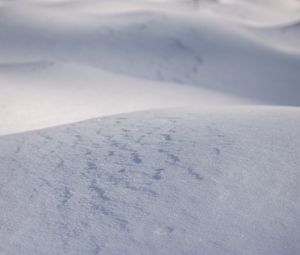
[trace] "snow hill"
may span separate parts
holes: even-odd
[[[300,16],[300,2],[296,0],[203,0],[196,2],[184,0],[1,0],[0,6],[0,255],[29,255],[149,254],[201,254],[298,255],[300,251],[300,70],[299,24]]]
[[[297,254],[299,250],[299,212],[300,208],[299,193],[299,170],[300,112],[299,108],[273,107],[225,107],[213,109],[193,110],[162,110],[125,114],[27,133],[2,137],[0,149],[1,171],[1,253],[6,254],[198,254]]]

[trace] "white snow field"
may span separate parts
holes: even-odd
[[[295,0],[15,0],[0,0],[0,255],[154,255],[226,255],[300,255],[300,1]]]

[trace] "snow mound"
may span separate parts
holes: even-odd
[[[146,80],[118,75],[89,66],[72,64],[61,64],[43,61],[29,61],[27,62],[16,62],[0,65],[0,112],[1,121],[0,130],[0,135],[8,134],[70,123],[92,118],[96,116],[105,116],[119,113],[150,109],[190,106],[225,105],[249,104],[251,101],[216,92],[208,89],[173,83]]]
[[[223,16],[236,22],[251,25],[249,24],[260,26],[268,25],[272,25],[292,21],[299,18],[300,2],[297,0],[218,0],[199,0],[199,5],[198,12],[207,11],[215,15]],[[187,2],[193,2],[189,1],[181,0]]]
[[[37,1],[14,1],[0,9],[0,118],[3,123],[0,128],[0,134],[7,134],[58,125],[111,114],[149,109],[195,105],[200,107],[204,105],[265,104],[299,106],[300,102],[300,56],[280,51],[267,44],[253,38],[252,34],[223,19],[218,20],[208,15],[198,17],[197,13],[185,10],[180,13],[175,9],[170,12],[164,8],[155,8],[141,4],[133,3],[120,5],[119,1],[114,2],[126,9],[121,12],[102,13],[97,1],[77,1],[72,4],[66,4],[63,9]],[[93,12],[82,6],[94,6]],[[124,7],[141,6],[129,10]]]
[[[3,254],[22,254],[26,255],[45,254],[146,254],[220,254],[295,255],[299,254],[300,194],[300,112],[298,108],[262,107],[207,108],[201,111],[181,110],[146,111],[138,113],[126,114],[48,129],[0,138],[0,175],[1,193],[0,200],[1,226],[0,237],[1,241],[0,250]]]
[[[246,27],[251,31],[261,40],[282,50],[299,55],[300,55],[300,23],[298,20],[292,22],[277,24],[271,26],[255,27]]]
[[[300,77],[300,58],[273,49],[252,39],[233,27],[229,23],[225,26],[207,17],[201,18],[194,18],[189,15],[182,15],[158,11],[149,11],[128,12],[121,14],[100,15],[95,17],[82,15],[77,18],[76,25],[72,22],[75,18],[58,18],[49,12],[46,17],[33,11],[34,15],[22,17],[17,11],[9,11],[3,16],[1,25],[0,36],[4,39],[0,40],[0,52],[8,59],[18,56],[28,57],[63,63],[68,62],[95,67],[119,74],[146,79],[193,85],[231,94],[237,96],[259,101],[265,104],[299,105],[300,88],[298,84]],[[64,20],[63,25],[56,28]],[[49,19],[54,21],[49,24]]]

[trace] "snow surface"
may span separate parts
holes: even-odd
[[[203,254],[300,255],[300,0],[202,0],[198,1],[178,0],[0,0],[0,255],[25,255],[154,254]]]
[[[2,137],[0,149],[1,170],[1,252],[9,254],[182,254],[298,254],[300,247],[299,213],[300,207],[299,165],[300,161],[300,112],[298,108],[249,107],[225,108],[219,109],[204,109],[200,111],[164,110],[125,114],[27,133]]]

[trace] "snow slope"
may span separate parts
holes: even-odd
[[[296,108],[258,107],[230,107],[199,109],[149,111],[137,113],[125,114],[27,133],[2,137],[0,148],[1,212],[0,251],[4,254],[120,254],[252,254],[263,255],[298,254],[300,249],[299,215],[300,207],[299,195],[300,161],[300,110]]]
[[[300,141],[300,57],[299,38],[300,2],[295,0],[200,0],[196,5],[186,0],[0,0],[0,255],[27,255],[158,254],[176,254],[298,255],[300,251]]]
[[[260,26],[265,25],[271,25],[289,22],[299,19],[300,13],[300,2],[297,0],[199,0],[199,9],[204,9],[211,12],[228,18],[238,22]]]
[[[74,122],[99,116],[105,116],[118,113],[149,109],[166,108],[182,106],[195,106],[229,104],[238,104],[249,102],[230,95],[226,95],[204,88],[199,88],[191,86],[182,86],[178,84],[145,80],[117,75],[94,68],[75,64],[55,64],[40,61],[29,63],[7,65],[2,72],[4,78],[0,78],[1,87],[0,102],[0,114],[2,122],[0,128],[0,135],[62,124]]]
[[[136,110],[180,106],[190,102],[203,101],[203,96],[196,99],[196,95],[208,90],[211,96],[204,95],[213,105],[220,99],[220,93],[224,93],[223,100],[235,98],[233,104],[237,102],[288,105],[299,105],[300,56],[294,54],[283,52],[259,40],[248,30],[224,19],[191,11],[187,8],[180,12],[176,6],[168,10],[160,5],[156,8],[147,1],[143,4],[132,1],[127,4],[114,3],[121,8],[113,12],[109,7],[102,9],[103,1],[70,1],[63,4],[36,1],[8,2],[0,9],[0,84],[10,83],[10,86],[1,86],[1,100],[0,117],[5,120],[0,129],[1,134],[28,130],[77,121],[94,117]],[[53,86],[62,86],[62,93],[57,93]],[[82,87],[86,91],[82,99],[78,99]],[[72,96],[68,96],[71,92],[64,93],[66,87],[72,88]],[[159,86],[165,89],[159,90],[151,88]],[[166,94],[170,92],[168,99],[165,103]],[[104,70],[113,74],[102,74]],[[145,79],[158,82],[148,83]],[[134,79],[125,79],[124,76],[129,76]],[[35,93],[27,93],[34,88]]]
[[[266,41],[270,44],[274,45],[276,47],[285,51],[292,52],[299,54],[300,52],[300,24],[299,20],[288,23],[284,23],[279,25],[271,26],[266,26],[258,28],[256,27],[249,27],[250,30],[258,37],[262,40]]]

